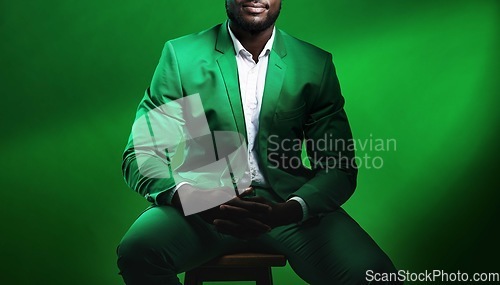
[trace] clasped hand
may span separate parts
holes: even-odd
[[[198,214],[204,221],[215,226],[215,229],[221,233],[231,235],[238,238],[245,239],[255,238],[270,231],[275,227],[289,224],[300,220],[302,216],[302,210],[300,204],[294,200],[281,203],[274,203],[262,197],[247,197],[253,192],[253,188],[249,188],[240,195],[223,204],[199,213]],[[180,208],[180,202],[177,192],[172,201],[174,206]]]

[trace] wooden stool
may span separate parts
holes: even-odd
[[[202,285],[204,281],[256,281],[256,285],[273,285],[271,267],[280,266],[285,266],[287,261],[285,256],[277,254],[251,253],[238,253],[225,255],[215,259],[199,267],[185,273],[184,285]]]

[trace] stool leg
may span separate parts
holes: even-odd
[[[256,277],[256,285],[273,285],[273,283],[271,267],[264,267],[266,268],[261,268],[257,273],[255,279]]]
[[[272,271],[271,267],[244,267],[242,268],[199,268],[191,270],[185,273],[184,285],[203,285],[204,281],[248,281],[252,280],[256,281],[256,285],[273,285],[272,275]]]
[[[185,272],[184,283],[184,285],[203,285],[203,281],[201,281],[196,271],[197,270]]]

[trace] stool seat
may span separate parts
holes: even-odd
[[[271,267],[280,267],[285,266],[287,261],[285,256],[278,254],[256,253],[236,253],[221,256],[199,267],[186,272],[184,285],[202,285],[204,281],[256,281],[256,285],[273,285]]]

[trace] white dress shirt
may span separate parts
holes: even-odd
[[[265,85],[269,57],[274,41],[274,31],[259,56],[257,64],[253,59],[252,54],[246,50],[235,36],[230,28],[228,28],[236,53],[236,59],[238,70],[240,91],[245,120],[246,131],[248,143],[248,156],[250,173],[253,185],[266,187],[267,183],[261,171],[257,162],[257,156],[255,143],[259,128],[259,116],[261,108]]]

